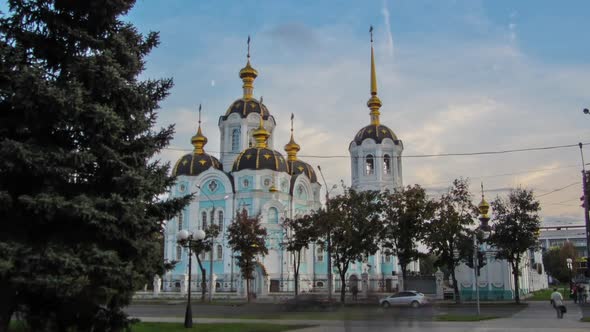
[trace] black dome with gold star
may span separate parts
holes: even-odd
[[[254,98],[240,98],[232,103],[226,112],[222,117],[224,121],[233,113],[239,114],[242,118],[246,118],[249,114],[254,113],[262,114],[263,120],[268,120],[270,114],[266,106]],[[262,112],[260,111],[262,107]]]
[[[201,154],[191,153],[185,155],[178,160],[173,170],[173,176],[187,175],[188,176],[196,176],[212,167],[219,170],[222,170],[222,166],[218,159],[206,153]]]
[[[193,144],[194,148],[193,152],[185,155],[178,160],[172,172],[173,177],[182,175],[191,176],[196,176],[212,167],[219,170],[222,170],[222,165],[217,158],[205,153],[204,148],[208,140],[202,133],[201,128],[201,122],[200,118],[201,108],[199,105],[199,124],[197,133],[191,138],[191,143]]]
[[[372,124],[360,129],[355,136],[354,141],[357,145],[361,145],[364,140],[368,138],[373,139],[376,144],[380,144],[384,139],[388,138],[392,140],[397,146],[400,142],[397,137],[392,130],[385,126],[380,124],[376,125]]]
[[[248,169],[253,170],[261,170],[265,169],[288,173],[288,166],[282,154],[277,151],[271,149],[265,148],[252,147],[245,150],[238,156],[234,162],[232,169],[232,172]]]
[[[259,117],[259,127],[251,133],[256,141],[256,146],[247,149],[240,153],[234,162],[232,169],[232,172],[248,169],[253,170],[261,170],[265,169],[288,173],[288,166],[282,154],[277,151],[268,148],[267,141],[271,134],[264,128],[263,117]]]
[[[311,182],[312,183],[316,183],[318,182],[316,173],[311,165],[307,164],[307,163],[300,160],[295,160],[293,161],[289,160],[287,161],[289,170],[289,174],[293,176],[296,176],[300,174],[304,174],[308,177]]]

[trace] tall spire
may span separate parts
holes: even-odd
[[[264,127],[263,119],[263,115],[261,111],[259,123],[259,127],[255,130],[254,130],[252,134],[256,141],[256,148],[267,148],[267,141],[270,136],[270,134]],[[260,110],[261,108],[262,110],[263,97],[261,96],[259,103]]]
[[[370,32],[371,52],[371,80],[370,84],[371,88],[371,98],[368,100],[367,105],[370,109],[371,125],[376,125],[376,126],[380,124],[380,114],[379,110],[382,105],[381,101],[377,96],[377,88],[376,73],[374,56],[373,37],[373,28],[371,25],[369,32]]]
[[[288,157],[288,161],[296,161],[297,159],[297,153],[300,149],[300,146],[294,141],[293,130],[293,122],[294,116],[292,112],[291,117],[291,134],[290,141],[285,145],[284,149],[287,153]]]
[[[239,75],[243,82],[243,98],[247,100],[251,99],[253,94],[253,83],[257,76],[258,76],[258,72],[251,66],[250,61],[250,43],[251,39],[248,35],[247,44],[247,63],[245,67],[241,69]]]
[[[201,154],[205,153],[203,148],[207,143],[208,139],[202,134],[201,125],[201,111],[202,107],[200,103],[199,105],[198,114],[198,130],[196,134],[191,138],[191,143],[193,144],[194,148],[194,153],[197,154]]]

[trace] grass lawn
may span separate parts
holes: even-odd
[[[590,322],[590,317],[584,317],[580,319],[580,321],[585,322]]]
[[[549,301],[551,293],[553,293],[553,288],[555,287],[551,287],[546,289],[540,290],[533,292],[533,296],[526,299],[526,300],[535,301]],[[566,299],[568,298],[569,292],[569,287],[566,285],[561,285],[558,287],[558,291],[561,292],[562,296]]]
[[[202,332],[279,332],[310,327],[310,325],[283,325],[260,323],[214,323],[200,324],[194,323],[192,329],[188,329],[184,328],[183,323],[153,323],[141,322],[133,325],[131,331],[134,332],[183,332],[187,331]],[[26,332],[27,330],[19,323],[15,322],[11,322],[10,332]]]
[[[491,316],[479,315],[481,316],[473,315],[462,315],[446,314],[444,315],[439,315],[435,317],[436,322],[437,321],[444,321],[455,322],[462,321],[469,322],[478,321],[489,320],[498,318],[500,317],[495,316]]]
[[[131,332],[181,332],[185,331],[206,332],[275,332],[286,331],[308,327],[310,325],[283,325],[260,323],[219,323],[197,324],[195,323],[192,329],[185,329],[182,323],[140,323],[133,325]]]

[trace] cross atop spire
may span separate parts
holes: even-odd
[[[248,36],[247,43],[247,58],[249,61],[250,57],[250,43],[251,39],[249,34]]]
[[[297,153],[300,149],[300,147],[294,140],[293,129],[294,125],[293,127],[294,114],[292,112],[291,117],[291,134],[290,141],[286,144],[284,148],[287,153],[288,157],[288,161],[296,161],[297,159]]]
[[[370,31],[370,40],[372,44],[373,42],[373,27],[371,24],[370,28],[369,33]]]

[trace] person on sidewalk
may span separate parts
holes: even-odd
[[[558,319],[562,319],[565,311],[565,307],[563,303],[563,299],[562,294],[558,292],[557,288],[554,288],[554,291],[551,295],[551,302],[556,310],[557,316]]]

